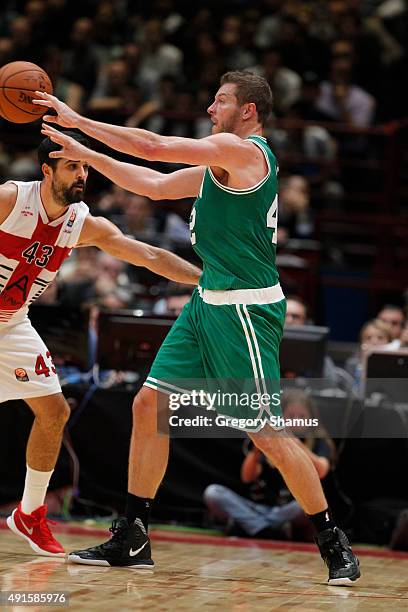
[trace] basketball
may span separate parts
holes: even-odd
[[[30,123],[40,118],[47,109],[43,107],[34,105],[32,101],[36,90],[44,91],[53,94],[53,87],[50,78],[42,68],[33,63],[24,61],[16,61],[4,65],[0,70],[0,116],[13,123]]]

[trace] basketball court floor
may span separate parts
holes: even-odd
[[[227,538],[180,532],[152,530],[153,557],[156,563],[156,570],[150,571],[65,564],[64,560],[36,556],[25,542],[10,532],[2,519],[0,525],[0,591],[69,593],[69,610],[101,611],[170,610],[184,611],[220,609],[241,612],[280,610],[299,610],[303,612],[323,610],[338,610],[342,612],[387,610],[393,612],[408,610],[408,553],[398,553],[376,548],[356,547],[362,566],[363,576],[353,588],[325,586],[326,574],[325,568],[313,545],[295,543]],[[52,528],[68,551],[103,542],[107,533],[104,529],[63,524]],[[31,606],[30,610],[60,610],[64,608]],[[17,611],[25,608],[15,607]]]

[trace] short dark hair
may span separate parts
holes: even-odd
[[[221,86],[227,83],[232,83],[236,85],[236,96],[239,104],[242,105],[246,103],[255,103],[260,123],[263,125],[267,122],[272,110],[273,98],[272,92],[268,82],[264,77],[247,71],[230,71],[222,75],[220,82]]]
[[[54,143],[49,137],[45,137],[41,142],[37,150],[38,160],[41,168],[44,162],[45,163],[55,169],[57,162],[60,160],[53,158],[49,158],[49,153],[60,150],[61,148],[60,144]],[[85,146],[89,148],[90,147],[90,143],[89,139],[82,134],[78,132],[70,130],[60,130],[65,134],[71,137],[79,142]]]

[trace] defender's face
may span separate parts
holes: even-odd
[[[72,203],[81,201],[84,196],[89,169],[88,164],[80,161],[61,159],[53,170],[52,177],[52,189],[55,199],[67,207]]]
[[[235,93],[236,89],[236,85],[232,83],[226,83],[217,92],[213,103],[207,109],[213,123],[212,132],[214,134],[223,132],[234,133],[240,122],[240,108]]]

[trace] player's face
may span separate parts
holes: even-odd
[[[53,197],[64,206],[68,206],[72,203],[81,201],[84,196],[89,168],[88,164],[80,161],[76,161],[61,159],[53,170],[52,177],[52,188]]]
[[[225,132],[234,134],[241,121],[241,108],[238,103],[235,93],[236,89],[236,85],[232,83],[226,83],[218,91],[215,96],[214,102],[207,109],[213,123],[212,132],[213,134]]]

